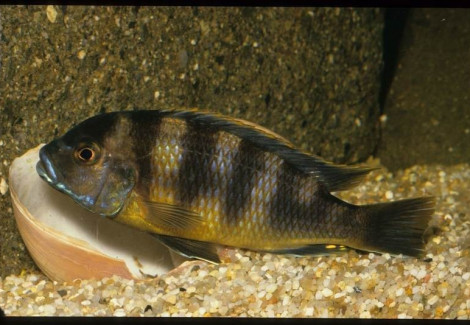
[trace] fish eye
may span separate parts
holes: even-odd
[[[91,164],[97,161],[99,153],[99,149],[97,145],[95,144],[84,144],[86,145],[79,146],[75,151],[75,156],[76,160],[82,163],[89,164]]]
[[[78,155],[80,159],[84,161],[88,161],[92,160],[95,154],[95,152],[90,148],[83,148],[79,150]]]

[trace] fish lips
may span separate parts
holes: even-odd
[[[39,156],[40,159],[36,165],[36,170],[40,177],[48,183],[54,186],[56,188],[58,183],[59,185],[59,178],[54,167],[52,162],[47,155],[43,147],[40,151]]]
[[[40,177],[45,181],[52,187],[60,192],[64,193],[70,196],[76,201],[75,195],[64,185],[62,181],[63,177],[59,174],[52,161],[42,147],[39,154],[40,158],[36,165],[36,170]]]
[[[54,182],[54,181],[48,174],[45,169],[44,165],[42,161],[38,161],[36,165],[36,170],[39,175],[42,179],[48,183],[53,184]]]

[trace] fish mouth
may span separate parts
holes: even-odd
[[[36,165],[36,170],[40,177],[44,180],[49,183],[50,183],[54,182],[52,180],[47,173],[45,169],[44,165],[42,161],[38,161]]]
[[[48,157],[42,147],[39,154],[40,158],[40,159],[36,165],[36,170],[40,177],[48,183],[54,185],[58,183],[58,178],[54,168],[52,162]]]
[[[66,194],[73,196],[73,193],[64,186],[60,180],[51,160],[47,156],[41,148],[40,153],[40,159],[36,165],[36,170],[40,177],[55,189]]]

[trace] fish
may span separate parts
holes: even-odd
[[[288,140],[268,129],[249,121],[195,109],[160,109],[111,112],[97,115],[83,121],[61,136],[41,148],[36,168],[40,177],[57,190],[66,194],[83,207],[100,217],[104,217],[151,234],[170,249],[186,257],[217,263],[221,262],[218,252],[220,248],[232,247],[267,253],[301,256],[315,256],[335,254],[351,249],[361,251],[420,257],[425,253],[423,235],[434,212],[434,197],[421,197],[367,205],[355,205],[339,199],[332,193],[351,189],[358,185],[373,168],[365,166],[335,164],[297,148]]]

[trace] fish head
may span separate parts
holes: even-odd
[[[89,211],[108,217],[115,216],[121,209],[135,184],[135,167],[118,152],[113,152],[119,147],[123,148],[122,144],[116,144],[117,140],[109,141],[109,133],[104,124],[90,124],[88,120],[78,125],[63,136],[47,144],[40,149],[39,157],[40,159],[36,166],[39,176],[55,189],[68,195]]]

